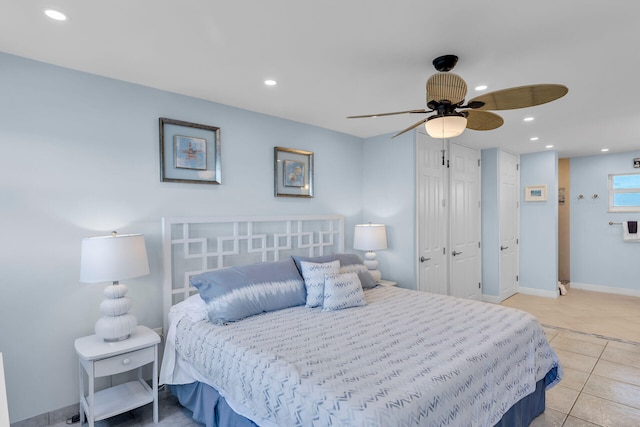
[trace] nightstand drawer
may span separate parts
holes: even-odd
[[[96,361],[94,364],[94,376],[97,377],[112,375],[134,369],[154,361],[154,346],[131,352]]]

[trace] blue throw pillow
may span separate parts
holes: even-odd
[[[301,262],[303,261],[317,263],[324,263],[332,261],[336,259],[340,261],[340,273],[353,272],[357,272],[363,289],[367,289],[376,287],[377,283],[373,277],[369,272],[368,268],[364,265],[362,259],[356,254],[350,254],[342,253],[340,254],[335,254],[312,257],[292,256],[298,270],[302,275]]]
[[[191,278],[190,284],[199,290],[200,297],[206,302],[209,320],[213,323],[221,324],[242,319],[257,314],[305,304],[306,293],[304,282],[292,260],[287,259],[281,261],[230,267],[203,273]]]

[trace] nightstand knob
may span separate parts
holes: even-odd
[[[125,365],[126,365],[130,364],[131,360],[130,358],[126,358],[122,360],[122,364]]]

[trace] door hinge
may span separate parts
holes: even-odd
[[[481,289],[481,284],[479,281],[478,286],[478,288]]]
[[[519,168],[519,164],[516,164],[516,169],[518,172]]]
[[[518,246],[519,242],[519,239],[516,239],[516,243]]]
[[[519,280],[519,275],[516,275],[516,282],[520,281]]]
[[[447,248],[443,247],[443,255],[446,255],[446,249]]]
[[[478,242],[478,248],[481,248],[481,242]]]
[[[447,160],[447,168],[450,168],[450,163],[448,159]]]
[[[478,167],[480,167],[481,161],[482,160],[478,159],[477,160]]]

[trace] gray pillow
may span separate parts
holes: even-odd
[[[292,256],[298,270],[302,275],[302,271],[300,263],[304,261],[316,263],[324,263],[332,261],[336,259],[340,261],[340,273],[353,272],[357,273],[363,289],[374,288],[378,284],[371,275],[367,267],[363,263],[362,259],[356,254],[350,254],[342,253],[340,254],[335,254],[312,257]]]
[[[191,278],[190,284],[199,290],[200,297],[206,302],[209,320],[213,323],[221,324],[242,319],[257,314],[305,304],[306,292],[304,282],[292,260],[287,259],[281,261],[230,267],[203,273]]]

